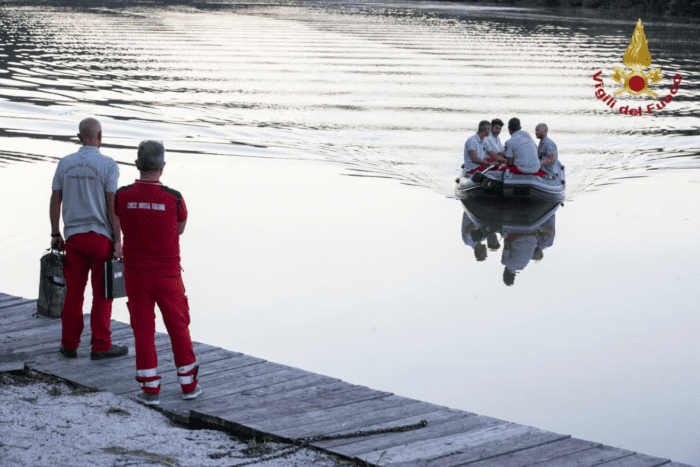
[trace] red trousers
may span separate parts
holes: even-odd
[[[179,373],[181,368],[183,375],[194,376],[188,380],[181,379],[184,392],[191,392],[196,385],[196,360],[188,327],[190,322],[188,301],[181,275],[168,275],[156,272],[140,272],[125,268],[125,280],[131,324],[135,339],[137,379],[143,383],[152,381],[151,390],[143,389],[158,394],[160,376],[157,375],[157,355],[154,341],[155,329],[155,303],[159,307],[168,333],[170,337],[175,362]]]
[[[70,235],[65,243],[66,257],[63,270],[66,283],[66,295],[61,314],[62,326],[62,336],[61,345],[68,350],[77,350],[84,325],[83,314],[84,291],[87,283],[88,273],[91,273],[91,279],[93,295],[91,314],[92,337],[91,342],[93,352],[101,352],[109,350],[111,346],[110,322],[112,309],[112,300],[104,297],[104,263],[113,257],[113,244],[106,236],[92,232]]]

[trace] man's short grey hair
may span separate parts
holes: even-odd
[[[543,129],[545,133],[545,135],[548,131],[548,128],[546,124],[545,123],[541,123],[536,126],[536,130],[541,129]]]
[[[491,127],[491,125],[489,121],[487,120],[482,120],[479,124],[478,128],[478,132],[482,132]]]
[[[94,118],[89,117],[82,120],[79,125],[79,131],[82,137],[92,139],[97,137],[99,132],[103,131],[102,130],[100,122]]]
[[[145,140],[140,143],[138,147],[138,158],[139,170],[144,171],[153,171],[162,167],[164,163],[164,146],[162,142],[153,140]]]

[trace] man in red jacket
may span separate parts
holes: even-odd
[[[184,399],[194,399],[203,391],[197,380],[198,364],[195,357],[188,327],[190,320],[188,303],[181,275],[179,237],[184,231],[187,219],[187,212],[184,199],[179,192],[162,185],[159,180],[164,168],[164,145],[158,141],[143,141],[139,146],[136,164],[141,176],[134,184],[120,188],[116,193],[115,211],[119,219],[124,237],[123,244],[124,273],[131,323],[135,338],[136,356],[136,378],[144,391],[138,396],[140,401],[149,405],[159,405],[160,379],[157,368],[157,355],[154,341],[155,327],[155,303],[159,307],[172,344],[172,348]]]

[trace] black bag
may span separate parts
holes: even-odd
[[[125,281],[123,273],[124,271],[122,260],[113,259],[105,262],[105,297],[110,299],[126,297]]]
[[[37,305],[37,310],[40,315],[46,316],[52,318],[60,318],[66,292],[66,285],[63,273],[63,266],[65,262],[65,252],[55,249],[51,249],[43,255],[40,261],[40,284],[39,295]]]

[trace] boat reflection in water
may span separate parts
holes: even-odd
[[[557,202],[542,202],[536,203],[512,200],[467,198],[461,200],[465,210],[462,223],[462,237],[465,244],[473,248],[476,261],[484,261],[487,256],[487,250],[498,251],[501,246],[500,235],[503,245],[501,262],[504,266],[503,279],[504,283],[509,286],[514,284],[516,273],[523,270],[531,260],[539,261],[543,259],[545,250],[553,245],[555,233],[555,214],[561,204]]]

